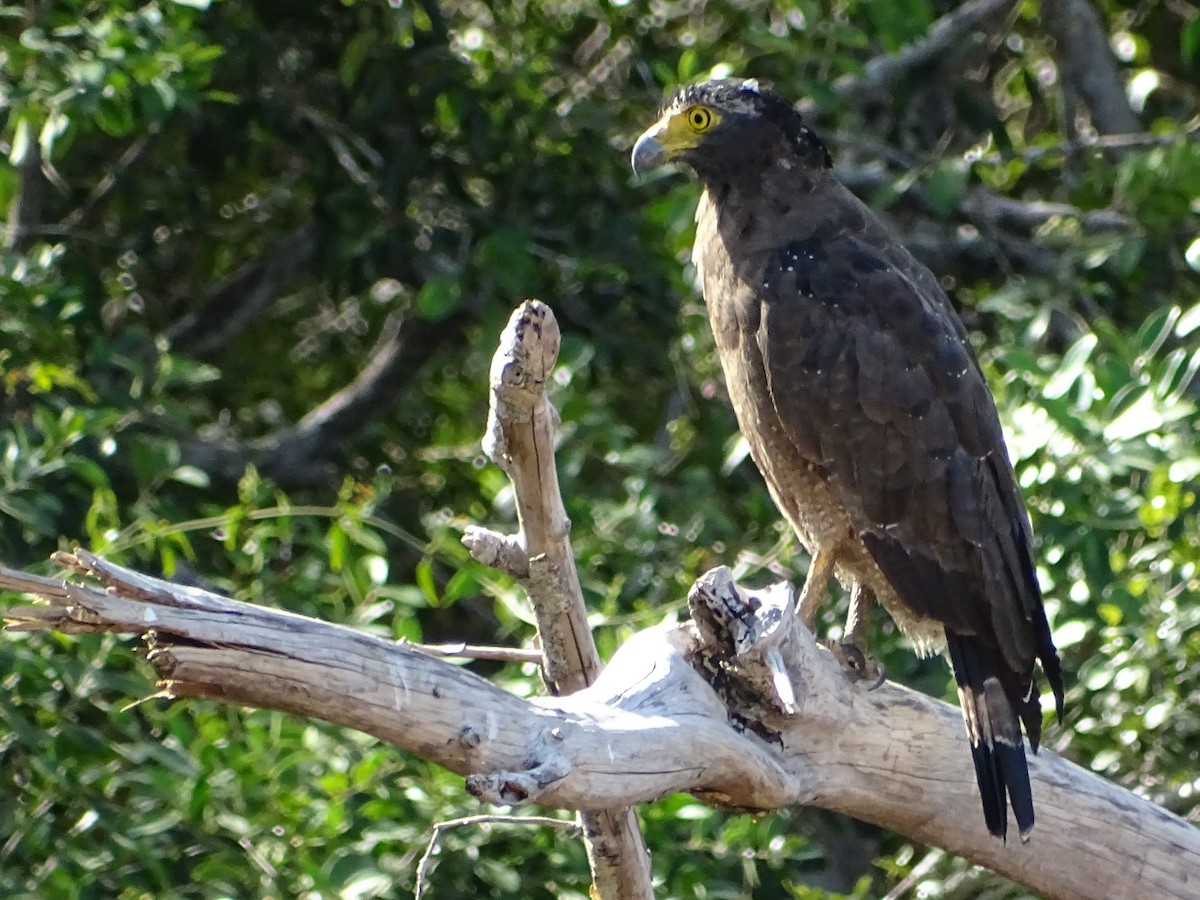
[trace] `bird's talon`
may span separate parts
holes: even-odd
[[[866,657],[862,650],[854,644],[847,642],[843,642],[838,645],[840,647],[843,664],[853,672],[860,673],[865,669],[867,662]]]
[[[875,680],[867,690],[868,692],[873,691],[883,685],[886,680],[886,672],[883,664],[876,660],[872,660],[877,673]]]
[[[886,677],[884,667],[877,659],[864,653],[858,646],[850,642],[828,641],[824,642],[826,647],[855,681],[871,681],[869,690],[874,690],[884,683]]]

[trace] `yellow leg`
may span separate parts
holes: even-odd
[[[870,609],[875,599],[872,591],[860,584],[856,584],[851,592],[849,608],[843,642],[852,644],[866,652],[866,630]]]
[[[798,614],[805,627],[812,631],[815,625],[816,616],[821,602],[825,596],[836,558],[836,553],[832,547],[825,547],[817,550],[814,554],[798,604]]]

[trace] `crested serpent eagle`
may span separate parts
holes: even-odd
[[[657,122],[637,140],[631,159],[636,173],[672,160],[693,169],[703,186],[693,254],[736,418],[774,500],[813,558],[799,601],[799,614],[810,629],[832,576],[851,592],[847,643],[858,643],[872,598],[882,604],[921,656],[946,651],[957,683],[987,828],[993,835],[1006,836],[1009,803],[1023,839],[1035,822],[1021,722],[1036,752],[1042,723],[1034,665],[1039,658],[1061,718],[1064,686],[1032,559],[1031,527],[1005,445],[995,404],[960,320],[935,277],[905,249],[877,217],[836,178],[825,146],[788,102],[752,80],[724,79],[683,87],[670,98]]]

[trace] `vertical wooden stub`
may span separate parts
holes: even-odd
[[[550,307],[537,301],[527,301],[515,310],[503,332],[491,369],[491,402],[484,448],[489,457],[506,472],[514,487],[519,526],[517,540],[529,561],[529,575],[521,580],[534,607],[545,658],[545,676],[555,694],[573,693],[594,681],[601,663],[588,627],[586,610],[569,539],[570,525],[560,493],[554,457],[554,434],[559,416],[544,392],[561,346],[559,328]]]
[[[559,418],[545,391],[558,355],[561,335],[552,310],[540,301],[527,301],[515,310],[503,332],[491,366],[489,421],[483,445],[488,457],[505,471],[513,485],[519,525],[515,542],[529,562],[525,573],[510,560],[506,568],[524,586],[534,609],[544,656],[543,672],[551,692],[570,695],[594,682],[602,665],[588,625],[587,612],[569,538],[570,524],[560,492],[554,456],[554,437]],[[593,875],[593,892],[597,897],[636,900],[652,897],[649,857],[632,807],[582,812],[580,816]],[[463,538],[473,551],[487,543],[476,529]]]

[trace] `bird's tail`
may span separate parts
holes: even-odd
[[[1008,818],[1007,811],[1010,802],[1023,841],[1027,839],[1034,825],[1032,793],[1018,710],[1023,718],[1041,717],[1036,694],[1032,688],[1027,696],[1013,696],[1013,685],[1006,690],[997,673],[1003,670],[994,664],[992,658],[996,652],[974,637],[947,633],[947,643],[971,750],[987,828],[992,835],[1006,838]]]

